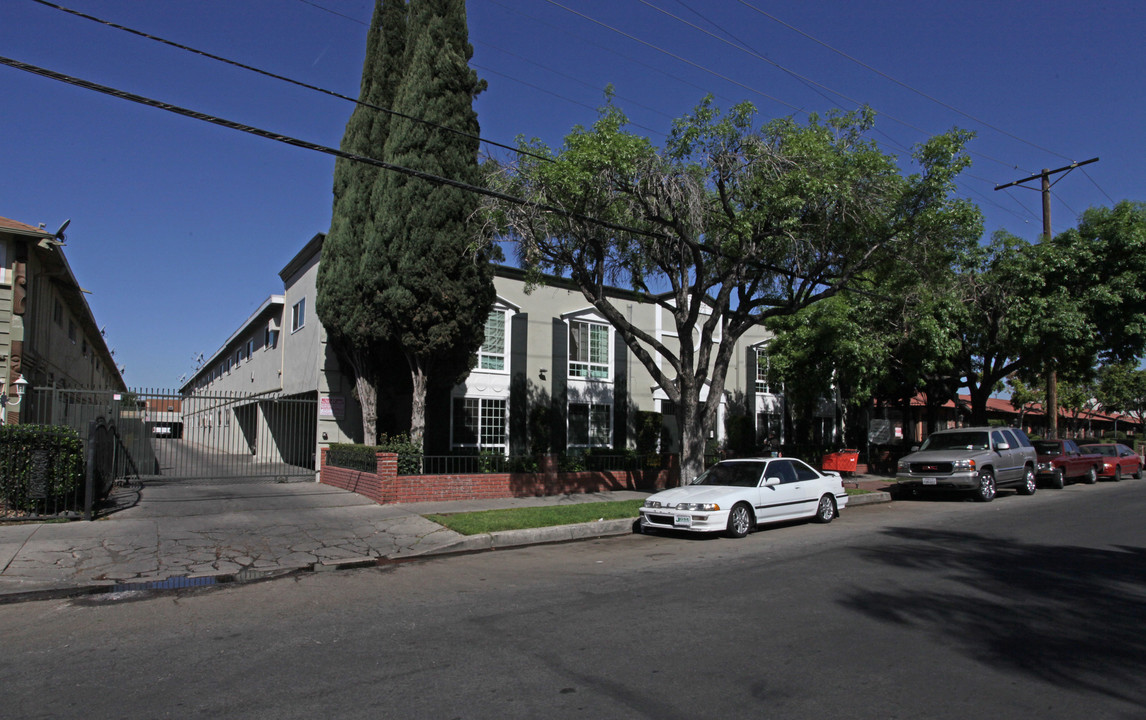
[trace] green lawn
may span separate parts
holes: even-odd
[[[473,535],[505,530],[524,529],[591,522],[601,519],[611,519],[636,518],[643,499],[611,502],[593,502],[556,506],[533,507],[450,514],[431,514],[424,517],[463,535]]]

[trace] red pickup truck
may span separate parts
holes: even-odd
[[[1083,479],[1090,485],[1096,482],[1103,460],[1102,456],[1097,454],[1084,454],[1073,440],[1040,440],[1032,442],[1038,455],[1036,476],[1039,481],[1046,481],[1049,486],[1056,489],[1062,489],[1068,480]]]

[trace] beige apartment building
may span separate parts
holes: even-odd
[[[80,286],[65,256],[62,235],[0,216],[0,374],[4,379],[4,393],[8,401],[4,409],[4,422],[13,423],[35,411],[36,396],[31,392],[19,401],[20,388],[77,388],[120,391],[125,389],[124,381]]]
[[[524,454],[540,444],[555,452],[602,447],[634,448],[637,414],[641,411],[662,412],[664,451],[674,451],[678,437],[670,401],[612,328],[569,281],[554,277],[527,294],[524,274],[518,269],[500,266],[495,269],[496,304],[486,323],[486,338],[469,377],[446,393],[428,398],[425,446],[428,455],[485,450],[510,455]],[[256,397],[231,409],[228,419],[215,402],[215,417],[200,422],[224,423],[242,433],[252,448],[274,440],[274,403],[257,401],[258,395],[312,399],[316,408],[312,449],[315,456],[330,442],[361,442],[361,417],[351,383],[344,375],[314,311],[317,271],[325,235],[316,234],[280,273],[284,293],[267,298],[179,390],[186,399],[245,392]],[[781,396],[766,386],[760,360],[769,337],[762,327],[743,336],[729,372],[714,439],[724,441],[726,420],[735,413],[750,418],[759,439],[780,431]],[[634,323],[672,344],[675,330],[667,312],[636,293],[615,289],[615,298]],[[379,429],[408,422],[409,402],[400,392],[379,396]],[[409,373],[402,364],[393,368],[399,387]],[[189,403],[184,403],[184,422],[193,422]]]

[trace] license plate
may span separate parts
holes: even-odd
[[[937,485],[937,478],[922,478],[922,485]]]
[[[674,527],[691,527],[692,521],[692,516],[684,516],[678,515],[674,517]]]

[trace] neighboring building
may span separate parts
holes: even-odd
[[[569,280],[553,277],[527,295],[524,272],[500,266],[495,271],[496,303],[486,323],[486,338],[471,374],[447,394],[428,397],[425,445],[428,454],[485,450],[516,456],[540,446],[555,452],[594,447],[632,448],[638,410],[663,413],[665,451],[675,451],[678,440],[671,403],[613,330]],[[184,385],[179,392],[188,398],[236,391],[316,398],[318,406],[314,452],[333,442],[361,442],[361,415],[353,394],[353,381],[343,375],[314,311],[317,271],[324,235],[318,233],[280,273],[285,293],[270,297]],[[726,417],[734,413],[752,418],[760,441],[771,431],[779,435],[781,398],[768,384],[759,362],[769,336],[762,328],[745,335],[730,367],[713,437],[722,441]],[[669,313],[640,294],[619,289],[611,291],[632,322],[672,344],[675,332]],[[379,427],[409,419],[409,396],[379,393]],[[233,418],[248,438],[265,436],[255,426],[268,424],[260,411],[243,422],[236,408]],[[408,369],[403,363],[394,368],[396,387],[408,382]],[[188,403],[184,404],[185,421],[190,423]]]
[[[61,242],[52,232],[0,217],[0,372],[5,384],[4,393],[15,401],[17,380],[22,376],[30,388],[44,387],[125,390],[126,386],[80,287],[66,259]],[[36,401],[31,396],[19,405],[8,406],[6,422],[19,422],[19,415],[30,412],[29,404]]]

